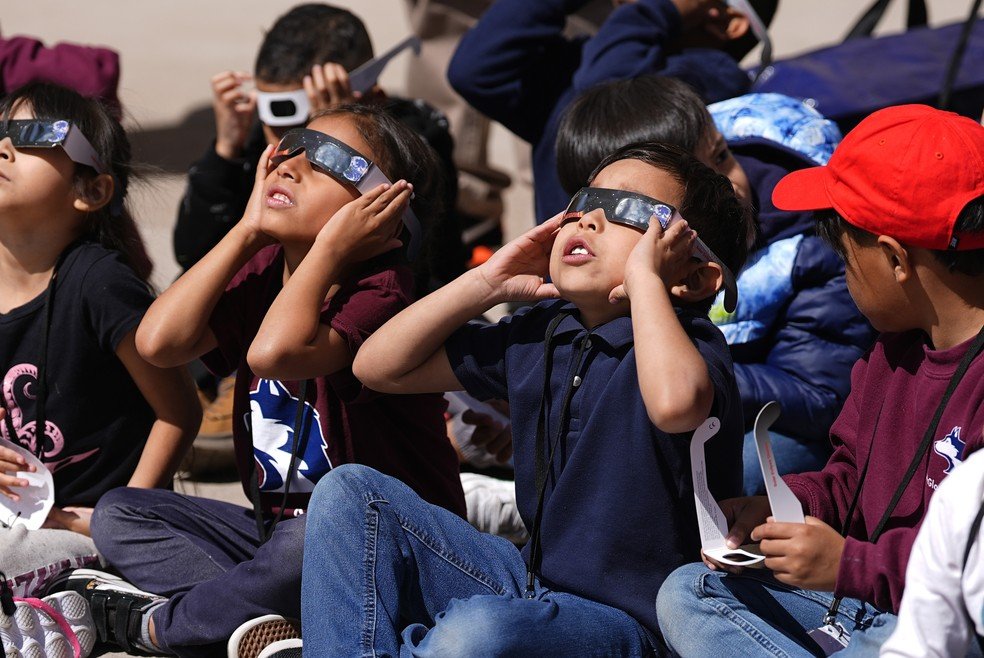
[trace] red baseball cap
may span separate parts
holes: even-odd
[[[905,244],[935,250],[967,250],[984,248],[984,232],[964,235],[954,234],[954,222],[968,202],[984,195],[984,127],[968,118],[922,105],[904,105],[886,108],[871,114],[846,135],[826,165],[792,172],[783,178],[773,190],[773,202],[777,208],[790,211],[834,209],[850,224],[876,235],[888,235]]]

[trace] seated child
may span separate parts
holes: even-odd
[[[555,147],[561,116],[578,94],[600,83],[658,73],[681,79],[695,88],[710,103],[746,93],[751,79],[737,64],[757,41],[750,31],[749,17],[722,1],[668,0],[642,0],[626,2],[614,10],[591,39],[564,37],[566,17],[586,4],[586,0],[497,0],[461,41],[447,71],[451,86],[480,112],[499,122],[531,145],[537,222],[544,221],[569,200],[557,177]],[[779,0],[751,0],[751,4],[766,24],[771,21]],[[621,118],[607,117],[613,124]]]
[[[125,485],[145,490],[168,485],[199,424],[200,413],[192,382],[183,368],[151,366],[136,352],[136,328],[153,299],[147,280],[152,267],[125,203],[130,179],[130,145],[124,130],[104,104],[61,86],[32,82],[0,100],[0,379],[0,494],[6,502],[0,510],[0,592],[30,597],[43,589],[46,579],[65,567],[97,562],[96,549],[88,538],[91,510],[109,489]],[[39,458],[54,479],[54,503],[43,529],[26,530],[13,508],[32,516],[39,505],[37,487],[17,472],[37,472],[10,444],[25,448]],[[34,599],[17,602],[18,613],[9,618],[0,613],[4,649],[10,656],[24,650],[38,624],[49,616]],[[76,609],[63,595],[46,601],[57,612]],[[90,633],[82,643],[91,651],[94,638]],[[40,646],[50,650],[47,636],[40,638]]]
[[[155,598],[97,573],[75,573],[62,587],[82,591],[91,602],[98,629],[113,618],[106,638],[126,648],[185,656],[214,655],[242,623],[268,615],[300,618],[300,571],[306,508],[315,483],[334,467],[350,462],[365,463],[402,479],[427,500],[464,516],[464,505],[456,458],[445,432],[443,399],[438,395],[392,396],[373,393],[354,378],[349,364],[370,333],[411,302],[412,276],[397,239],[413,192],[415,215],[425,222],[433,215],[438,171],[434,154],[418,136],[378,108],[347,105],[318,114],[305,131],[288,132],[274,156],[269,146],[259,162],[253,196],[244,216],[211,252],[161,295],[140,325],[136,341],[142,354],[157,364],[185,363],[200,356],[220,376],[236,370],[234,428],[239,471],[255,509],[173,493],[119,489],[105,496],[93,519],[93,538],[108,562],[137,587],[169,598]],[[393,183],[367,185],[381,174]],[[259,627],[254,635],[276,639]],[[274,631],[289,632],[281,619]]]
[[[302,611],[306,646],[315,655],[611,655],[638,656],[660,650],[654,595],[665,576],[699,546],[689,459],[690,434],[711,415],[721,419],[721,430],[708,447],[710,479],[718,493],[740,491],[741,412],[727,345],[705,314],[723,280],[721,263],[693,259],[695,231],[728,268],[739,269],[745,255],[746,213],[726,181],[679,148],[644,143],[618,151],[597,166],[589,188],[564,212],[497,251],[490,260],[400,313],[367,342],[354,363],[355,374],[372,387],[392,394],[464,389],[479,399],[508,398],[515,445],[514,458],[519,507],[532,537],[522,553],[505,539],[481,533],[459,518],[425,502],[399,482],[364,466],[338,468],[319,483],[312,502],[305,557]],[[464,324],[506,299],[537,303],[494,325]],[[686,218],[663,230],[657,218],[675,208]]]
[[[680,146],[732,181],[737,193],[752,204],[756,231],[750,235],[750,257],[738,276],[739,304],[734,314],[725,312],[720,295],[710,314],[731,347],[745,418],[744,491],[748,496],[765,493],[751,427],[759,410],[772,399],[781,403],[783,414],[774,427],[773,448],[781,474],[821,469],[830,455],[829,430],[848,393],[851,368],[873,341],[874,333],[848,293],[843,260],[815,233],[811,212],[785,212],[772,205],[772,191],[780,179],[791,171],[826,163],[840,133],[817,113],[796,100],[775,94],[750,94],[711,106],[723,125],[734,128],[726,141],[699,96],[682,81],[656,75],[601,84],[583,93],[571,105],[562,120],[557,142],[558,175],[567,193],[576,191],[606,154],[623,145],[640,141],[659,141]]]
[[[882,647],[881,656],[889,658],[943,658],[968,655],[975,645],[984,649],[984,582],[981,555],[980,516],[984,498],[984,452],[978,451],[969,457],[942,482],[932,498],[925,519],[913,545],[906,573],[906,584],[895,631]]]
[[[456,172],[451,154],[453,146],[445,117],[424,102],[389,97],[377,86],[364,97],[351,91],[347,74],[374,57],[371,39],[361,19],[346,9],[316,2],[296,6],[278,18],[266,34],[256,56],[253,76],[241,71],[225,71],[212,77],[213,103],[216,125],[216,140],[189,170],[187,190],[179,208],[173,237],[176,260],[186,271],[218,243],[243,214],[253,186],[255,165],[265,145],[275,145],[287,130],[303,126],[309,117],[296,105],[298,116],[292,124],[290,116],[278,117],[274,126],[257,119],[257,93],[305,91],[311,113],[341,104],[358,101],[382,105],[388,112],[423,137],[438,152],[438,163],[447,182],[442,191],[445,210],[453,209],[456,196]],[[456,275],[463,270],[465,257],[458,235],[457,253],[452,252],[455,231],[447,230],[451,237],[441,237],[440,259],[433,263],[443,277]],[[244,86],[252,80],[256,91],[248,92]]]
[[[658,594],[658,616],[666,642],[680,655],[811,655],[848,645],[841,655],[873,655],[894,627],[910,550],[932,494],[954,466],[981,446],[984,427],[984,358],[977,358],[984,334],[984,130],[972,120],[922,105],[892,107],[870,115],[845,137],[826,166],[790,173],[776,188],[772,199],[779,209],[818,211],[817,229],[846,260],[847,286],[861,311],[882,334],[868,354],[853,367],[850,395],[831,430],[834,453],[822,471],[784,477],[808,515],[805,524],[772,523],[766,497],[739,498],[720,502],[730,525],[728,542],[733,548],[750,540],[760,542],[768,572],[722,573],[722,565],[687,565],[670,576]]]

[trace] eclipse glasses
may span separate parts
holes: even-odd
[[[589,187],[583,187],[575,194],[563,216],[564,221],[578,218],[595,209],[602,209],[607,220],[644,231],[648,229],[652,218],[657,219],[664,230],[683,218],[674,206],[644,195],[623,190]],[[693,256],[703,262],[714,262],[722,269],[724,282],[724,307],[730,313],[735,310],[737,303],[737,288],[735,278],[731,271],[698,236],[694,242]]]
[[[375,164],[350,146],[323,133],[309,129],[303,128],[291,130],[284,135],[270,158],[270,166],[275,167],[285,161],[302,153],[311,164],[344,185],[354,186],[362,195],[379,185],[392,183]],[[407,249],[408,258],[413,261],[419,252],[422,238],[422,229],[419,221],[408,204],[402,218],[405,227],[404,236],[408,234],[409,240],[404,239]]]
[[[0,121],[0,139],[9,137],[16,149],[61,147],[73,162],[94,168],[98,173],[105,174],[109,172],[97,155],[92,145],[75,125],[65,120],[24,119]]]
[[[305,123],[311,112],[311,103],[304,88],[281,92],[265,92],[257,90],[257,110],[260,120],[265,124],[272,127],[297,126]],[[390,61],[405,49],[410,48],[419,55],[421,47],[421,41],[413,35],[401,42],[381,56],[368,61],[349,74],[349,83],[352,91],[364,94],[376,84],[380,75]]]

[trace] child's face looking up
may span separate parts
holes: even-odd
[[[25,220],[40,216],[45,217],[52,214],[64,214],[67,209],[71,209],[76,198],[74,182],[75,164],[61,148],[45,148],[15,149],[10,138],[3,138],[0,142],[0,213],[16,213],[17,217]],[[18,120],[35,118],[31,107],[24,103],[18,103],[9,118]]]
[[[751,188],[746,174],[730,150],[723,136],[711,122],[706,136],[699,146],[694,154],[700,161],[718,173],[727,177],[731,182],[737,196],[745,202],[751,202]]]
[[[586,306],[609,305],[608,298],[612,289],[623,283],[625,263],[630,253],[643,235],[642,231],[625,225],[609,222],[602,209],[596,209],[577,219],[570,220],[560,228],[552,249],[549,269],[551,278],[563,298],[573,302],[582,308]],[[684,197],[683,187],[667,172],[638,160],[626,159],[613,163],[601,171],[591,182],[591,186],[629,191],[645,195],[679,207]]]
[[[261,230],[282,243],[312,244],[323,226],[343,205],[361,196],[354,186],[340,183],[336,179],[313,166],[302,153],[282,162],[268,173],[264,188],[264,202],[261,218]],[[320,117],[308,124],[307,128],[329,135],[353,148],[370,160],[375,161],[375,154],[361,136],[352,118],[346,115]]]

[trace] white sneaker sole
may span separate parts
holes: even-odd
[[[24,601],[17,601],[15,614],[10,618],[0,612],[0,639],[9,658],[73,658],[74,652],[70,641],[60,624],[45,611],[34,607]],[[80,646],[82,658],[86,658],[91,652],[96,642],[96,633],[88,602],[76,592],[66,591],[46,597],[42,600],[63,617],[76,636]]]

